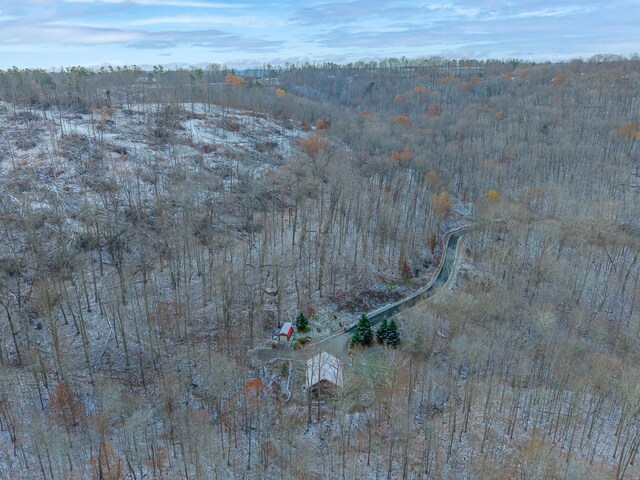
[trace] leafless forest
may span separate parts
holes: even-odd
[[[0,71],[0,479],[214,479],[639,478],[640,422],[640,60],[602,56],[585,61],[537,64],[514,61],[389,60],[345,65],[291,65],[235,73],[217,65],[191,70],[122,68]],[[412,293],[430,281],[441,258],[443,233],[462,224],[476,226],[461,242],[456,279],[433,299],[398,315],[401,340],[397,349],[378,345],[353,349],[338,399],[308,410],[302,361],[261,362],[251,352],[270,348],[280,326],[302,312],[310,319],[309,334],[295,334],[301,357],[313,343],[354,323],[359,315]]]

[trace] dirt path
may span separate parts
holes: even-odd
[[[448,232],[445,236],[445,242],[444,257],[441,266],[433,280],[424,288],[413,295],[393,304],[387,305],[369,313],[368,316],[373,326],[386,318],[390,318],[401,310],[411,308],[436,294],[455,275],[458,253],[459,240],[474,227],[467,226]],[[290,360],[303,362],[317,354],[325,351],[347,363],[351,363],[350,355],[347,347],[355,328],[355,324],[342,333],[339,333],[305,346],[297,351],[287,347],[254,349],[250,355],[262,362],[266,363],[277,360]]]

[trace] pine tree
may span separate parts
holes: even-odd
[[[382,342],[386,342],[388,334],[388,323],[386,317],[385,317],[377,331],[376,336],[378,341],[382,343]]]
[[[360,319],[358,325],[358,329],[360,329],[363,345],[369,345],[373,338],[373,330],[369,319],[364,313]]]
[[[300,312],[298,316],[297,315],[295,323],[298,331],[306,331],[309,322],[302,312]]]
[[[373,338],[373,330],[370,321],[364,313],[360,318],[358,323],[355,329],[352,339],[352,344],[361,344],[366,345],[370,344]]]
[[[398,328],[396,322],[392,319],[389,323],[386,337],[386,341],[387,345],[394,346],[394,347],[399,343],[400,339]]]
[[[352,337],[352,341],[351,339],[352,344],[356,345],[363,344],[362,337],[360,330],[357,328],[356,328]]]

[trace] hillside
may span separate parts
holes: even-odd
[[[550,64],[432,60],[348,65],[294,66],[245,77],[219,70],[144,72],[134,69],[96,72],[77,67],[57,72],[14,69],[0,74],[0,478],[637,478],[635,456],[640,445],[639,411],[640,297],[640,158],[640,65],[636,60]],[[344,388],[333,401],[311,408],[305,389],[304,363],[328,338],[354,323],[359,316],[424,288],[438,271],[445,231],[473,224],[457,251],[456,274],[433,298],[396,316],[401,335],[398,349],[376,344],[345,351]],[[309,331],[293,333],[295,349],[271,344],[281,325],[302,313],[310,320]]]

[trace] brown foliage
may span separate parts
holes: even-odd
[[[437,242],[437,237],[435,232],[431,232],[428,236],[427,241],[428,246],[432,253],[433,254],[435,250]]]
[[[254,393],[257,395],[265,386],[264,382],[259,378],[255,378],[244,383],[243,390],[245,394]]]
[[[404,97],[402,94],[396,94],[394,98],[394,102],[397,103],[401,103],[403,101]]]
[[[427,112],[427,116],[430,117],[436,117],[441,115],[441,110],[439,106],[435,104],[433,104],[428,108]]]
[[[240,76],[236,75],[232,73],[228,73],[225,78],[226,83],[234,88],[237,88],[243,86],[245,82],[244,78]]]
[[[432,201],[436,212],[441,218],[445,219],[449,214],[451,208],[453,204],[453,200],[449,198],[448,192],[442,191],[439,195],[433,194],[432,197]]]
[[[82,404],[76,397],[67,382],[61,381],[52,392],[49,405],[54,418],[62,424],[70,428],[77,426],[84,415],[84,408]]]
[[[424,86],[416,86],[414,90],[415,93],[422,94],[426,94],[430,93],[430,89],[428,87]]]
[[[396,123],[403,126],[407,127],[411,125],[411,122],[409,118],[408,114],[404,113],[399,115],[396,118]]]
[[[620,135],[632,138],[638,139],[640,132],[640,127],[635,123],[628,123],[621,126],[618,130]]]
[[[493,202],[496,202],[500,200],[500,194],[495,190],[493,189],[488,191],[487,196],[488,199]]]
[[[455,80],[456,77],[452,75],[448,75],[444,77],[439,81],[442,83],[449,83]]]
[[[399,261],[399,267],[402,278],[406,280],[410,278],[411,278],[411,270],[406,256],[403,251],[400,256]]]
[[[185,304],[180,302],[178,303],[170,301],[158,301],[154,319],[158,327],[164,330],[170,330],[175,323],[176,319],[182,317],[186,310]]]
[[[331,126],[331,122],[328,121],[323,119],[318,119],[316,122],[316,126],[317,130],[328,130]]]
[[[433,170],[431,170],[425,174],[425,179],[424,181],[426,186],[433,189],[437,186],[439,178],[437,172]]]
[[[164,471],[166,462],[168,457],[167,449],[159,445],[157,445],[151,449],[151,455],[143,457],[146,461],[143,460],[143,464],[147,467],[151,469],[155,472],[161,473]]]
[[[390,159],[395,162],[397,162],[404,165],[411,161],[415,156],[414,152],[410,148],[406,147],[401,151],[395,151],[390,154]]]
[[[99,445],[99,450],[97,455],[93,455],[89,460],[89,464],[93,466],[96,474],[94,477],[106,480],[118,480],[124,478],[125,474],[125,463],[124,459],[115,453],[112,443],[108,441],[101,441]]]
[[[315,135],[310,135],[300,141],[300,145],[307,154],[307,155],[313,159],[317,158],[321,150],[324,150],[327,146],[327,142],[326,140]]]

